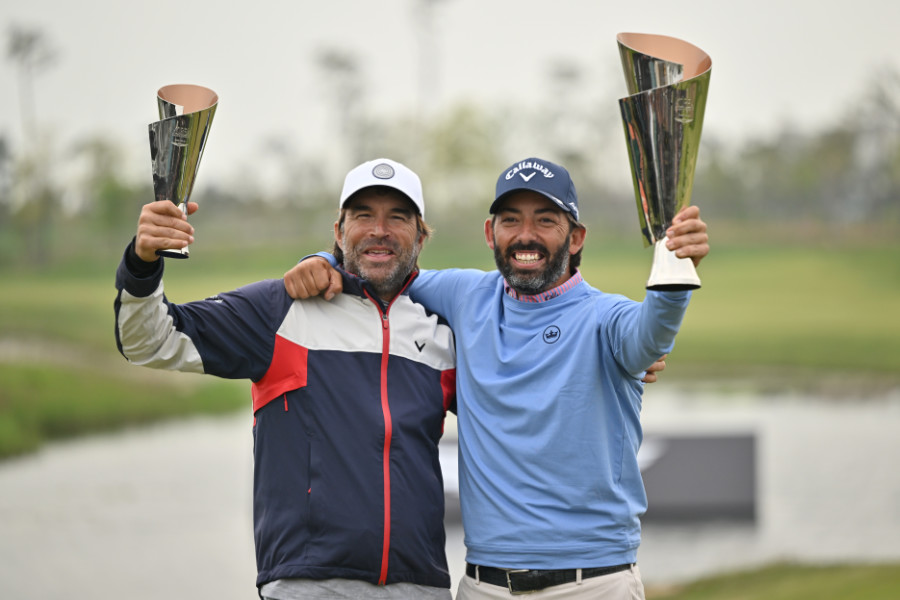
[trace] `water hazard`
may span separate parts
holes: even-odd
[[[251,514],[252,446],[249,414],[191,420],[53,445],[34,455],[0,463],[0,589],[2,596],[34,599],[148,600],[176,596],[234,600],[256,598]],[[816,562],[861,562],[900,561],[900,471],[895,466],[900,450],[900,395],[856,402],[820,402],[805,398],[714,397],[708,394],[647,390],[643,418],[647,434],[752,434],[756,441],[756,519],[752,522],[713,520],[679,523],[646,522],[639,560],[646,584],[671,582],[781,560]],[[462,572],[464,557],[461,526],[448,523],[448,552],[454,584]]]

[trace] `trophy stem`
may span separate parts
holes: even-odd
[[[646,285],[647,289],[662,291],[680,291],[697,289],[701,287],[701,283],[695,267],[692,260],[688,258],[678,258],[673,251],[668,250],[665,245],[667,238],[665,237],[655,243],[654,256],[651,272]]]
[[[159,256],[171,258],[189,258],[189,247],[185,246],[184,248],[178,249],[165,249],[157,250],[156,253]],[[186,216],[187,212],[187,207],[186,203],[179,204],[179,208]]]

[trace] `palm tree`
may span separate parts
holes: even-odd
[[[51,65],[54,61],[56,56],[45,36],[41,31],[14,25],[10,26],[7,50],[7,57],[17,64],[18,70],[19,102],[25,140],[33,140],[36,133],[36,125],[34,83],[34,78],[39,71]]]
[[[7,57],[17,65],[20,109],[23,139],[18,160],[14,162],[12,174],[13,204],[11,210],[25,239],[24,248],[27,260],[39,264],[49,261],[50,232],[58,195],[52,188],[48,174],[46,152],[43,148],[37,127],[34,79],[39,72],[54,62],[55,54],[43,33],[38,30],[14,25],[10,27],[7,48]]]

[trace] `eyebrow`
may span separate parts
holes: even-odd
[[[534,211],[535,214],[543,214],[550,213],[555,215],[558,214],[563,214],[563,211],[558,208],[554,207],[546,207],[542,208],[539,208]],[[503,206],[496,211],[497,214],[508,212],[519,214],[522,214],[522,210],[520,209],[509,206]]]
[[[408,216],[415,214],[412,208],[401,206],[390,208],[389,212],[393,214],[399,214]],[[348,207],[348,211],[352,212],[373,211],[372,205],[361,203],[359,204],[355,204]]]

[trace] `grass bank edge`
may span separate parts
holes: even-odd
[[[870,600],[894,600],[900,587],[900,563],[860,564],[821,564],[815,565],[784,562],[764,566],[756,569],[726,573],[682,584],[663,586],[647,586],[646,593],[647,600],[818,600],[825,597],[831,600],[855,600],[859,598]]]
[[[0,392],[0,458],[7,458],[35,451],[47,442],[148,424],[187,416],[228,414],[245,407],[249,411],[249,393],[246,383],[199,377],[188,386],[163,378],[155,382],[71,366],[36,364],[0,364],[0,379],[4,382]]]

